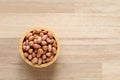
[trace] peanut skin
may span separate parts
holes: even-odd
[[[42,41],[41,44],[42,46],[43,44],[43,46],[47,44],[47,42],[46,41]]]
[[[48,50],[49,52],[52,51],[52,45],[49,44],[48,46]]]
[[[33,53],[33,49],[29,49],[29,51],[28,51],[30,54]]]
[[[40,48],[41,46],[39,44],[35,44],[32,46],[36,49]]]
[[[47,35],[43,35],[42,39],[44,42],[47,38]]]
[[[52,51],[55,55],[57,51],[55,47],[52,47]]]
[[[38,63],[38,60],[35,56],[32,60],[33,65],[34,64]]]
[[[44,51],[42,49],[38,49],[38,54],[41,54],[42,55]]]
[[[49,57],[53,54],[51,52],[47,52],[46,55],[47,56]]]
[[[44,51],[47,51],[48,47],[46,46],[44,46],[42,47]]]
[[[32,59],[32,55],[29,55],[28,58],[30,61]]]
[[[42,59],[40,57],[38,60],[38,64],[42,64]]]
[[[42,58],[43,60],[47,58],[46,55],[43,55]]]
[[[24,54],[25,57],[28,57],[29,55],[26,51]]]
[[[23,51],[27,50],[26,49],[26,46],[24,44],[22,47]]]

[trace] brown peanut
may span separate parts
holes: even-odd
[[[29,37],[29,41],[33,40],[34,38],[35,37],[31,36]]]
[[[24,44],[22,47],[23,51],[27,50],[26,49],[26,46]]]
[[[43,54],[43,50],[42,49],[38,49],[38,54]]]
[[[41,32],[41,30],[40,29],[36,29],[36,32],[37,34]]]
[[[34,51],[32,54],[32,57],[36,57],[36,55]]]
[[[32,41],[30,41],[29,44],[31,46],[33,46],[34,42]]]
[[[40,57],[38,60],[38,64],[41,64],[42,63],[42,59]]]
[[[44,51],[47,51],[48,47],[46,46],[44,46],[42,47]]]
[[[37,54],[38,59],[41,55],[42,54]]]
[[[29,43],[29,41],[27,39],[25,42],[25,45],[28,45]]]
[[[30,38],[28,37],[32,36],[32,33],[28,33],[26,36],[26,38]]]
[[[57,44],[54,42],[52,45],[52,46],[57,48]]]
[[[47,39],[47,35],[43,35],[42,38],[43,42],[44,41]]]
[[[55,55],[57,51],[55,47],[52,47],[52,51]]]
[[[43,46],[47,44],[47,42],[46,41],[42,41],[41,43]]]
[[[37,43],[40,43],[42,39],[41,37],[38,37]]]
[[[48,32],[43,30],[42,33],[47,34]]]
[[[50,62],[53,58],[53,54],[52,56],[46,59],[46,62]]]
[[[50,62],[52,60],[54,56],[52,55],[50,58]]]
[[[35,56],[32,60],[32,63],[35,64],[39,61],[38,60]]]
[[[36,44],[38,42],[37,39],[34,39],[34,43]]]
[[[54,41],[54,39],[51,39],[50,41],[51,45]]]
[[[33,49],[29,49],[29,51],[28,51],[30,54],[33,53]]]
[[[49,52],[52,51],[52,45],[49,44],[48,46],[48,50]]]
[[[29,55],[28,58],[30,61],[32,59],[32,55]]]
[[[42,60],[43,65],[45,62],[46,64],[46,60]]]
[[[46,55],[47,56],[49,57],[53,54],[51,52],[47,52]]]
[[[44,35],[41,31],[40,36],[42,37]]]
[[[35,44],[32,46],[36,49],[40,48],[41,46],[39,44]]]
[[[24,54],[25,57],[28,57],[29,54],[26,52]]]
[[[29,44],[27,47],[26,45],[26,50],[27,52],[30,48]]]
[[[49,43],[51,43],[51,42],[50,38],[48,38],[45,40]]]
[[[43,60],[47,58],[46,55],[43,55],[42,58]]]
[[[53,37],[52,33],[48,32],[48,37],[52,39]]]

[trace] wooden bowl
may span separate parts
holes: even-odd
[[[40,68],[46,67],[54,63],[58,57],[59,55],[60,44],[58,39],[56,35],[55,36],[54,32],[46,28],[36,27],[37,28],[28,29],[30,30],[26,31],[26,33],[21,37],[19,47],[20,54],[23,60],[28,64],[33,67]],[[53,60],[47,63],[42,64],[38,65],[40,64],[32,64],[31,61],[28,60],[24,55],[22,48],[22,44],[25,37],[27,33],[28,33],[33,30],[37,30],[35,29],[42,29],[52,33],[57,42],[57,52],[53,59],[51,59]]]

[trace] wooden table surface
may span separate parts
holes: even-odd
[[[0,0],[0,80],[120,80],[120,0]],[[28,65],[21,59],[18,48],[21,35],[28,29],[32,28],[30,27],[46,27],[54,31],[58,36],[60,40],[61,46],[60,55],[57,61],[52,65],[46,68],[39,69],[33,68]]]

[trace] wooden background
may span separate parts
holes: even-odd
[[[120,0],[0,0],[0,80],[120,80]],[[60,55],[58,60],[52,65],[46,68],[40,69],[36,69],[31,67],[24,62],[23,61],[20,56],[18,48],[21,35],[28,29],[32,27],[40,27],[46,27],[52,29],[58,36],[60,40],[61,46]]]

